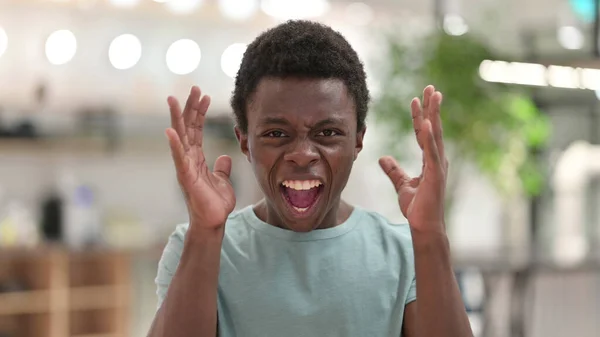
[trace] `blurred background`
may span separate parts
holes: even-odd
[[[410,173],[419,174],[421,158],[411,132],[409,102],[427,84],[433,84],[444,93],[443,118],[451,170],[448,178],[447,223],[457,275],[476,336],[600,336],[600,187],[600,64],[598,0],[431,0],[427,1],[377,0],[360,2],[337,0],[0,0],[0,337],[145,337],[156,309],[154,278],[160,253],[175,225],[188,219],[176,181],[164,132],[169,123],[166,96],[174,95],[184,100],[193,84],[213,97],[206,129],[205,150],[210,161],[223,153],[233,156],[233,177],[239,208],[259,200],[261,194],[235,140],[228,101],[245,46],[260,32],[288,19],[303,18],[324,22],[345,35],[364,61],[373,98],[364,150],[357,161],[344,196],[349,202],[381,212],[395,222],[403,222],[393,189],[377,165],[379,155],[395,154]]]

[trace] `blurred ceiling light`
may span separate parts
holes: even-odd
[[[7,35],[5,31],[1,26],[0,28],[0,56],[2,56],[5,52],[7,48],[8,44],[8,39]]]
[[[290,0],[286,1],[274,0],[262,0],[261,5],[263,12],[270,16],[280,20],[295,19],[305,19],[318,17],[323,15],[329,11],[330,7],[329,1],[325,0]]]
[[[231,78],[235,78],[241,64],[243,56],[246,50],[247,45],[242,43],[234,43],[225,49],[221,57],[221,66],[222,70],[227,76]]]
[[[140,3],[140,0],[109,0],[109,1],[113,6],[121,8],[130,8],[134,7]]]
[[[573,26],[563,26],[558,29],[557,34],[557,38],[562,47],[566,49],[573,50],[581,49],[584,44],[584,37],[581,31],[577,28]]]
[[[251,17],[255,14],[258,9],[258,0],[219,0],[219,7],[222,14],[226,17],[233,20],[243,20],[247,19]]]
[[[480,65],[479,72],[482,79],[489,82],[542,86],[550,86],[558,88],[584,89],[591,90],[600,90],[600,69],[586,68],[575,68],[566,66],[552,65],[547,66],[540,64],[499,61],[485,60]]]
[[[462,17],[457,15],[446,15],[443,20],[443,27],[446,33],[450,35],[459,36],[464,34],[468,32],[468,26]]]
[[[204,0],[169,0],[165,2],[166,7],[172,12],[176,14],[186,14],[190,13],[199,8],[203,1]]]
[[[370,6],[362,2],[357,2],[349,4],[346,8],[345,14],[347,21],[355,25],[363,26],[369,24],[373,20],[374,16],[374,12]]]
[[[510,77],[508,72],[509,62],[485,60],[480,64],[479,71],[480,77],[484,80],[488,82],[505,83],[510,83]]]
[[[486,81],[490,82],[518,84],[524,85],[543,86],[547,86],[546,75],[546,67],[540,64],[526,63],[515,62],[511,63],[503,61],[495,61],[485,60],[480,65],[479,69],[480,77]]]
[[[122,70],[128,69],[136,65],[139,60],[140,60],[142,52],[142,48],[140,40],[135,36],[131,34],[124,34],[115,38],[110,44],[108,54],[110,63],[117,69]]]
[[[592,90],[600,90],[600,69],[591,69],[587,68],[585,69],[581,69],[580,73],[581,79],[581,87]]]
[[[188,74],[196,70],[200,62],[201,56],[201,50],[197,43],[189,39],[181,39],[171,44],[166,53],[166,63],[169,70],[175,74],[180,75]]]
[[[561,88],[579,88],[579,78],[578,69],[572,68],[573,67],[559,66],[552,65],[547,68],[548,74],[548,82],[551,86]]]
[[[509,73],[511,77],[510,83],[525,85],[538,86],[547,86],[548,84],[546,78],[546,67],[540,64],[530,63],[514,62],[510,64]]]
[[[485,60],[480,65],[479,72],[482,79],[489,82],[539,86],[547,86],[548,84],[546,77],[546,66],[539,64],[515,62],[497,61]]]
[[[45,50],[46,56],[49,62],[54,65],[60,65],[65,64],[72,60],[77,50],[77,44],[75,35],[70,30],[59,30],[52,33],[47,39],[45,45]]]

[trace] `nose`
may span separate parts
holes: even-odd
[[[290,148],[284,156],[284,160],[292,162],[301,167],[307,167],[319,161],[320,156],[318,152],[311,143],[309,139],[299,139],[293,143]]]

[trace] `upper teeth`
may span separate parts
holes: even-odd
[[[304,180],[302,181],[298,180],[287,180],[282,183],[283,186],[297,190],[307,190],[316,187],[320,186],[322,184],[320,181],[316,180]]]

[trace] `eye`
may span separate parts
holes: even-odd
[[[271,131],[264,135],[267,137],[278,138],[282,137],[286,137],[286,136],[283,132],[278,130],[273,130],[275,131]]]
[[[318,136],[330,137],[339,135],[340,134],[336,131],[331,129],[326,129],[317,134],[319,135]]]

